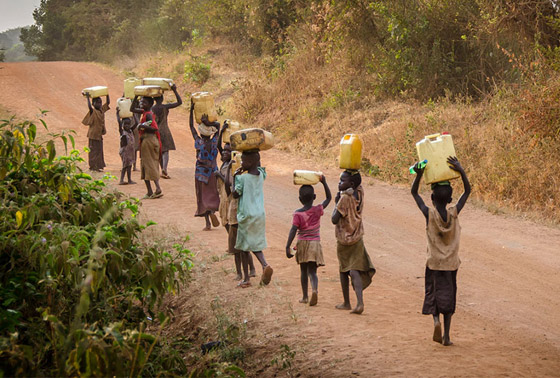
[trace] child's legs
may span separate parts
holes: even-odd
[[[121,171],[120,183],[123,183],[124,181],[125,174],[127,170],[127,167],[123,167]],[[130,182],[130,179],[129,180]]]
[[[362,280],[360,274],[360,272],[356,270],[350,270],[350,275],[352,279],[352,283],[356,294],[358,305],[358,306],[363,305],[363,291]]]
[[[147,188],[147,195],[150,196],[153,194],[153,191],[149,180],[144,180]]]
[[[159,178],[158,180],[154,180],[154,183],[156,187],[156,193],[161,193],[161,189],[159,183]]]
[[[301,263],[300,266],[300,279],[303,297],[302,296],[303,301],[308,299],[308,263]]]
[[[450,313],[448,314],[444,314],[444,326],[443,343],[445,346],[453,344],[450,340],[450,329],[452,314]]]
[[[312,291],[317,293],[318,289],[317,266],[316,262],[308,262],[307,265],[307,272],[309,277],[309,281],[311,282]]]
[[[163,151],[161,157],[160,164],[162,169],[164,173],[167,173],[167,168],[169,160],[169,151]]]
[[[127,168],[126,166],[126,171],[129,184],[131,181],[132,183],[131,171],[132,173],[132,166],[128,166]],[[123,179],[121,176],[121,180]]]
[[[349,273],[347,272],[340,272],[339,275],[343,294],[344,304],[346,307],[350,307],[349,292]]]
[[[209,230],[211,229],[210,216],[210,212],[206,212],[204,215],[205,221],[206,223],[205,230]]]
[[[243,271],[243,281],[248,282],[250,281],[248,263],[248,259],[250,255],[251,254],[247,251],[242,251],[240,252]]]
[[[261,251],[255,251],[253,252],[261,264],[263,269],[268,265],[264,256],[263,252]]]

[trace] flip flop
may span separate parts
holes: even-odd
[[[213,213],[211,213],[210,216],[211,222],[213,227],[218,227],[220,224],[219,220],[215,214]]]
[[[272,266],[268,265],[264,268],[263,274],[261,279],[261,283],[264,285],[268,285],[270,283],[273,272]]]
[[[251,283],[250,282],[246,282],[242,281],[237,284],[237,288],[247,288],[251,286]]]
[[[150,197],[153,199],[159,198],[163,197],[163,193],[161,192],[157,193],[155,193]]]

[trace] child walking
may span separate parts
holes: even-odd
[[[220,201],[217,189],[217,178],[215,174],[217,170],[218,140],[220,125],[218,122],[209,122],[207,115],[202,115],[202,123],[198,127],[198,133],[194,126],[194,103],[191,98],[191,104],[189,124],[192,135],[195,142],[196,156],[195,181],[195,188],[197,200],[197,209],[194,217],[204,217],[206,222],[204,231],[211,231],[211,222],[214,227],[218,227],[220,223],[214,212],[218,210]]]
[[[225,122],[220,133],[218,146],[222,162],[220,169],[217,173],[218,177],[218,190],[220,198],[219,212],[222,222],[228,234],[228,252],[234,255],[236,274],[235,280],[239,281],[243,279],[242,272],[241,251],[235,248],[235,244],[237,239],[237,231],[238,227],[237,218],[238,199],[233,198],[232,192],[233,176],[231,168],[232,164],[231,156],[232,152],[230,144],[226,143],[221,148],[222,135],[223,131],[229,126]],[[249,277],[256,277],[255,268],[251,254],[249,254]]]
[[[133,131],[132,120],[131,118],[125,118],[121,119],[119,115],[119,110],[117,107],[117,119],[119,123],[120,137],[120,145],[119,152],[122,162],[122,167],[119,185],[136,184],[131,178],[131,173],[135,158],[135,143]],[[124,181],[125,175],[127,175],[128,181]]]
[[[168,171],[169,151],[176,149],[171,131],[168,125],[168,118],[169,110],[177,107],[182,104],[182,100],[177,91],[177,87],[174,83],[171,88],[176,98],[176,102],[173,103],[163,104],[163,96],[159,96],[155,98],[155,105],[151,108],[155,115],[160,134],[162,146],[162,150],[160,164],[162,170],[161,177],[165,179],[169,179]]]
[[[151,110],[154,101],[153,98],[143,96],[138,103],[138,97],[135,97],[131,105],[131,111],[134,113],[142,113],[140,123],[137,127],[139,131],[140,141],[141,177],[145,182],[148,193],[142,199],[150,199],[161,198],[163,195],[159,182],[159,163],[161,148],[161,143],[157,123],[155,120],[155,116]],[[153,192],[150,181],[154,182],[157,191]]]
[[[265,168],[260,166],[260,155],[258,151],[244,151],[242,154],[242,162],[241,167],[234,173],[234,187],[233,198],[239,198],[237,214],[238,227],[235,248],[241,251],[243,271],[243,280],[237,286],[245,288],[250,286],[249,263],[249,254],[251,250],[259,261],[263,269],[263,273],[261,279],[261,284],[265,285],[269,285],[273,272],[273,268],[267,263],[262,251],[267,247],[265,231],[265,217],[263,183],[266,177],[266,173]]]
[[[326,198],[321,205],[313,206],[313,202],[316,198],[313,186],[309,185],[302,185],[299,190],[299,199],[303,207],[294,211],[292,226],[290,230],[286,246],[286,256],[289,258],[293,257],[290,250],[291,245],[297,231],[298,239],[296,246],[296,261],[300,266],[300,278],[303,296],[299,301],[301,303],[309,303],[309,306],[316,306],[318,299],[318,287],[317,266],[325,266],[320,240],[320,219],[332,198],[330,190],[328,186],[324,174],[320,180],[324,188]],[[308,301],[308,280],[311,281],[312,292],[311,299]]]
[[[432,193],[431,197],[434,208],[427,207],[418,192],[419,184],[425,169],[416,163],[413,170],[417,173],[411,189],[411,193],[417,205],[425,217],[426,221],[427,244],[427,258],[425,272],[425,294],[422,312],[425,315],[432,315],[434,320],[434,327],[433,340],[446,346],[452,345],[450,338],[450,332],[451,318],[455,311],[457,286],[456,279],[460,261],[458,254],[461,229],[458,220],[458,215],[464,206],[471,192],[471,187],[465,172],[456,157],[448,157],[447,161],[451,169],[460,173],[463,183],[464,191],[456,204],[447,208],[448,204],[452,202],[452,195],[453,189],[448,181],[432,184]],[[444,325],[443,338],[439,313],[443,314]]]
[[[87,102],[89,111],[87,112],[81,123],[89,127],[88,134],[87,133],[89,152],[89,169],[92,171],[101,172],[106,165],[104,161],[103,144],[103,137],[106,133],[105,120],[105,114],[109,109],[110,99],[108,94],[104,105],[100,97],[96,97],[90,101],[89,93],[86,93]]]
[[[376,271],[364,246],[363,237],[364,232],[362,218],[364,193],[361,183],[361,174],[357,171],[346,170],[341,174],[335,201],[336,205],[332,215],[332,222],[335,226],[335,233],[337,241],[337,255],[339,262],[339,272],[344,302],[336,306],[337,309],[346,310],[351,310],[349,295],[349,278],[351,278],[357,301],[357,305],[350,313],[355,314],[360,314],[364,311],[363,292],[370,284]]]

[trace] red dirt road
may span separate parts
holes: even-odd
[[[256,347],[285,343],[297,351],[293,364],[303,376],[510,376],[560,376],[560,230],[509,217],[493,215],[468,203],[461,214],[462,236],[460,253],[462,264],[458,274],[458,303],[452,326],[453,347],[444,347],[431,341],[432,318],[421,315],[426,244],[423,218],[406,188],[389,185],[369,179],[365,180],[365,244],[378,271],[370,288],[365,291],[365,312],[360,317],[333,309],[341,300],[333,226],[328,221],[333,204],[328,207],[322,226],[322,243],[327,265],[319,270],[319,306],[312,308],[300,304],[299,270],[294,261],[285,259],[284,249],[293,210],[298,207],[297,188],[291,184],[292,169],[322,169],[332,189],[336,190],[338,169],[273,150],[261,154],[269,175],[265,185],[268,248],[264,253],[275,270],[270,287],[234,290],[231,258],[218,264],[210,277],[217,295],[251,313],[249,329],[257,336]],[[113,110],[122,89],[122,78],[104,67],[93,64],[67,62],[33,63],[0,63],[0,106],[21,117],[36,118],[40,108],[50,111],[45,118],[50,130],[75,129],[78,133],[76,140],[79,148],[87,145],[86,130],[80,122],[88,107],[80,92],[85,86],[109,85]],[[173,232],[188,233],[197,247],[221,257],[226,247],[226,235],[222,228],[202,233],[203,220],[195,217],[193,140],[188,129],[188,114],[186,105],[170,113],[170,123],[178,150],[171,152],[169,172],[173,179],[161,181],[164,198],[143,202],[142,211],[149,217]],[[105,138],[105,156],[108,171],[116,175],[120,172],[117,123],[112,109],[106,118],[108,133]],[[123,191],[139,198],[146,192],[135,171],[137,185],[118,187]],[[323,199],[323,192],[317,192],[318,201]],[[270,371],[265,369],[259,374],[268,375]]]

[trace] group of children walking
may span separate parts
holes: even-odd
[[[251,253],[256,257],[262,267],[261,284],[270,284],[273,270],[266,260],[263,251],[266,247],[264,196],[263,186],[267,171],[260,163],[259,150],[243,151],[241,158],[241,166],[233,171],[232,147],[227,141],[222,145],[223,132],[230,126],[226,123],[210,122],[205,114],[196,129],[193,119],[194,104],[191,100],[189,124],[196,151],[195,186],[197,205],[195,216],[205,217],[205,231],[219,226],[218,212],[228,235],[228,252],[235,256],[236,279],[240,288],[251,287],[251,278],[257,276]],[[457,286],[456,279],[460,261],[458,256],[460,233],[458,215],[464,206],[471,190],[465,171],[455,157],[448,157],[448,165],[454,170],[460,173],[465,191],[454,206],[447,207],[452,201],[452,187],[448,181],[432,184],[432,208],[426,206],[417,190],[425,169],[419,162],[413,168],[416,175],[410,192],[426,220],[427,256],[425,271],[425,292],[422,314],[433,315],[434,323],[433,341],[451,346],[450,333],[451,317],[455,311]],[[335,227],[339,272],[343,301],[336,308],[342,310],[350,310],[350,314],[361,314],[364,310],[363,290],[370,286],[375,270],[363,241],[364,231],[363,223],[364,191],[359,170],[344,170],[340,176],[331,220]],[[136,150],[140,150],[142,178],[147,186],[146,198],[158,198],[163,195],[159,182],[159,165],[163,168],[162,177],[168,177],[166,152],[175,148],[167,123],[168,110],[183,103],[174,86],[177,102],[163,105],[161,100],[148,97],[135,98],[131,107],[132,112],[141,116],[137,122],[130,118],[118,119],[121,138],[120,154],[123,162],[120,185],[124,183],[125,173],[131,185],[131,169],[136,159]],[[312,185],[302,185],[299,189],[299,197],[302,207],[295,210],[285,249],[287,258],[295,258],[299,265],[302,296],[299,302],[315,306],[318,302],[318,284],[317,267],[325,265],[320,239],[320,220],[333,197],[323,175],[320,180],[325,192],[325,201],[314,206],[316,196]],[[88,102],[89,111],[82,123],[89,125],[90,169],[99,171],[104,168],[102,137],[105,133],[104,114],[109,108],[109,95],[104,105],[98,97]],[[350,283],[356,295],[356,306],[352,309],[350,299]],[[134,127],[138,130],[139,149],[135,141]],[[222,166],[217,167],[217,154],[221,155]],[[443,314],[443,333],[439,315]],[[297,235],[296,247],[292,250],[292,244]],[[155,193],[151,186],[150,181],[154,181]],[[311,282],[311,297],[307,294]]]

